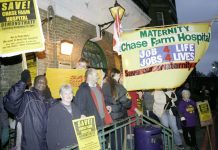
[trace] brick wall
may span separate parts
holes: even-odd
[[[46,42],[46,60],[39,60],[37,66],[38,64],[38,74],[42,74],[46,71],[46,67],[52,67],[57,68],[60,60],[64,63],[68,63],[71,64],[71,68],[74,68],[76,63],[80,58],[81,57],[82,49],[87,40],[91,39],[95,37],[96,37],[96,27],[93,25],[89,23],[74,16],[71,17],[71,21],[61,17],[55,16],[51,21],[44,24],[43,26],[43,30]],[[96,42],[104,51],[105,56],[106,56],[108,67],[113,67],[114,65],[114,60],[113,56],[114,54],[112,50],[112,34],[107,32],[106,32],[104,36],[101,41]],[[60,51],[60,42],[61,40],[65,40],[72,41],[74,47],[73,52],[71,58],[67,58],[67,56],[60,55],[58,52]],[[47,12],[43,10],[40,10],[41,19],[42,19],[46,18],[47,14]]]
[[[108,69],[109,68],[115,67],[115,64],[114,55],[116,55],[114,51],[112,49],[112,45],[113,35],[107,32],[106,31],[101,41],[96,42],[104,51],[105,56],[107,60]]]
[[[22,71],[22,65],[20,62],[19,64],[9,65],[7,66],[1,65],[0,70],[0,97],[4,96],[10,87],[14,84],[19,80],[20,80],[20,74]]]

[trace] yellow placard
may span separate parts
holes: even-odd
[[[201,126],[207,126],[211,124],[212,124],[213,120],[212,122],[212,117],[210,107],[208,103],[208,101],[203,101],[205,102],[197,102],[197,107],[198,111],[201,124]]]
[[[36,1],[37,0],[1,0],[0,3],[0,56],[2,57],[6,57],[16,55],[23,53],[31,52],[40,51],[44,50],[44,38],[41,25],[41,21],[38,8]]]
[[[81,119],[73,120],[73,125],[76,135],[79,147],[80,150],[100,150],[100,146],[98,136],[96,125],[95,118],[94,116],[89,116],[91,117],[86,117]]]
[[[58,98],[60,97],[59,92],[60,87],[65,84],[71,84],[73,88],[74,95],[75,95],[81,83],[85,81],[85,74],[86,70],[84,69],[67,69],[51,68],[47,68],[46,72],[46,76],[48,83],[49,89],[50,87],[51,93],[53,98]],[[99,78],[99,79],[98,83],[101,84],[102,78],[102,70],[97,70]]]
[[[196,23],[194,24],[181,24],[164,27],[159,27],[143,28],[139,30],[130,32],[123,32],[121,35],[121,45],[120,49],[122,57],[122,61],[124,78],[124,85],[128,91],[146,89],[176,88],[183,84],[187,78],[198,62],[205,53],[208,47],[210,41],[211,35],[211,28],[210,23]]]
[[[73,88],[74,96],[78,89],[80,84],[85,81],[85,69],[65,69],[51,68],[47,68],[46,73],[46,77],[48,81],[48,85],[51,91],[52,97],[57,98],[59,98],[60,97],[59,92],[60,87],[65,84],[71,84]]]

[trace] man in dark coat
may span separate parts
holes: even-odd
[[[15,115],[17,120],[21,122],[22,128],[21,150],[47,150],[46,137],[46,126],[48,107],[49,107],[47,102],[44,101],[46,101],[43,93],[47,86],[47,81],[44,75],[41,75],[36,77],[34,83],[34,87],[30,90],[32,91],[25,91],[27,84],[30,79],[30,73],[28,70],[24,70],[21,74],[21,80],[10,88],[8,92],[3,98],[4,105],[7,110],[11,113]]]
[[[99,76],[98,78],[97,70],[93,68],[88,68],[85,75],[86,77],[86,82],[84,82],[80,85],[79,89],[76,94],[75,101],[76,104],[80,110],[81,114],[87,116],[95,116],[96,123],[97,127],[102,127],[106,124],[110,124],[112,123],[112,119],[105,105],[104,97],[100,87],[97,83]]]
[[[77,144],[77,142],[75,134],[72,123],[72,120],[81,118],[81,114],[80,112],[75,104],[71,102],[73,98],[72,88],[68,83],[67,85],[63,85],[60,89],[60,93],[61,101],[49,109],[48,116],[47,127],[47,131],[46,136],[48,147],[49,150],[57,150],[70,146]]]

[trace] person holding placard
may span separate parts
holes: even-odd
[[[183,133],[184,139],[187,145],[193,148],[195,149],[193,150],[198,150],[198,148],[196,142],[196,134],[195,130],[197,123],[196,105],[195,101],[194,101],[190,99],[190,95],[191,95],[189,90],[183,90],[182,93],[182,99],[179,103],[178,107],[179,113],[181,117],[181,121]]]

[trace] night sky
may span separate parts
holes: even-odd
[[[211,20],[217,17],[217,21],[213,23],[212,30],[212,36],[210,44],[207,52],[200,61],[197,65],[197,70],[205,74],[208,74],[211,70],[212,72],[212,65],[211,65],[213,61],[218,61],[218,0],[176,0],[177,14],[179,23],[187,23],[205,21]]]

